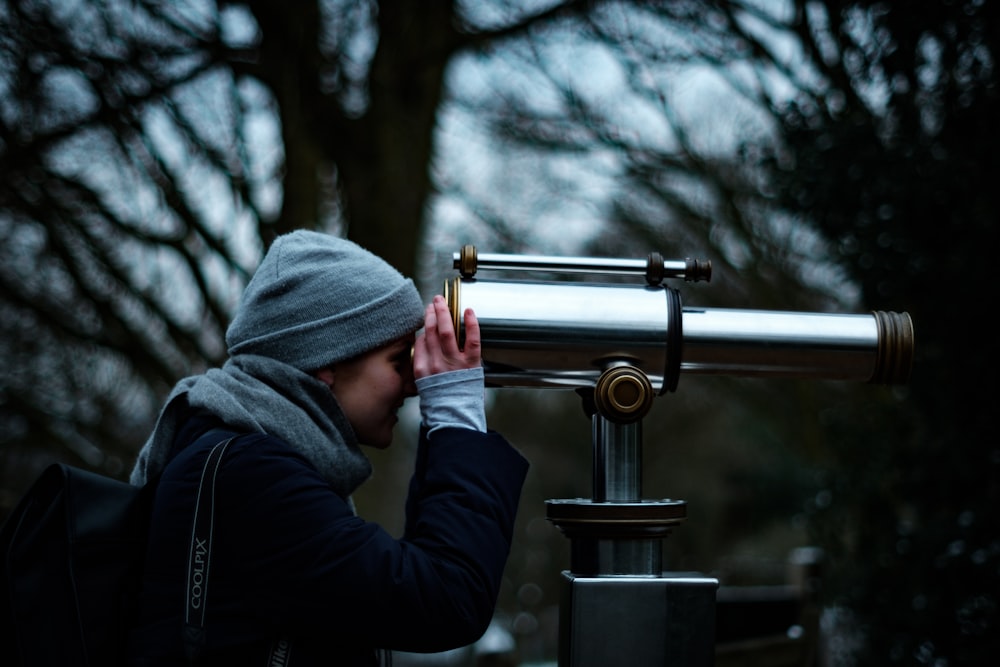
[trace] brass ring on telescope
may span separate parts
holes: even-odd
[[[598,378],[595,388],[594,398],[598,413],[616,423],[630,423],[640,420],[648,413],[653,401],[653,388],[647,376],[639,368],[629,365],[611,367]]]
[[[876,354],[875,368],[869,384],[905,384],[909,379],[913,363],[914,345],[914,335],[912,321],[908,313],[900,313],[880,311],[873,311],[878,331],[878,343]]]
[[[473,277],[476,273],[478,268],[477,251],[475,245],[467,244],[462,246],[460,251],[459,258],[454,264],[454,268],[458,269],[462,277],[469,278]]]
[[[450,312],[460,348],[464,347],[464,329],[461,325],[460,292],[461,279],[457,277],[444,282],[443,294]]]

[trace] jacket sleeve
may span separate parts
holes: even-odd
[[[223,474],[222,479],[238,479],[240,504],[231,515],[244,524],[232,533],[236,540],[219,540],[233,548],[219,557],[237,563],[242,573],[227,584],[249,586],[252,590],[232,591],[260,613],[287,627],[290,633],[303,632],[322,636],[341,635],[354,643],[408,651],[438,651],[470,644],[483,634],[492,616],[511,543],[517,507],[528,463],[501,435],[447,427],[421,439],[407,503],[407,521],[404,536],[397,540],[377,525],[355,516],[345,501],[331,491],[310,466],[292,456],[267,454],[271,460],[259,461],[261,451],[230,463],[236,475]]]

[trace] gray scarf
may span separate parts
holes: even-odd
[[[176,435],[181,427],[179,410],[185,396],[190,407],[208,411],[236,430],[273,435],[281,439],[312,463],[338,494],[347,499],[372,473],[371,463],[360,449],[355,434],[328,387],[317,379],[291,366],[267,357],[244,354],[234,356],[220,369],[213,369],[202,375],[186,378],[177,384],[168,398],[151,435],[141,450],[130,480],[133,485],[141,485],[164,469]]]

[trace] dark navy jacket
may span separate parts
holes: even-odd
[[[372,665],[376,648],[428,652],[468,645],[478,639],[490,623],[510,546],[517,505],[528,464],[500,435],[449,427],[421,439],[406,506],[405,535],[397,540],[382,528],[355,515],[346,500],[336,494],[310,463],[279,439],[263,434],[243,435],[232,443],[222,462],[217,489],[215,529],[209,582],[204,665],[264,664],[271,642],[282,636],[291,639],[288,665]],[[133,665],[183,664],[182,641],[186,564],[194,501],[202,468],[211,447],[223,438],[216,432],[197,439],[213,424],[205,419],[195,420],[177,441],[182,446],[159,480],[138,615],[130,639],[130,658]]]

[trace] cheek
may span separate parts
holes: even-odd
[[[394,369],[390,369],[372,377],[368,389],[372,398],[377,397],[389,407],[394,402],[397,395],[402,392],[403,384],[402,379]]]
[[[399,401],[405,390],[405,383],[402,377],[398,373],[394,373],[391,377],[386,380],[385,387],[385,395],[392,404],[395,409],[395,404]]]

